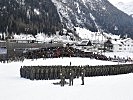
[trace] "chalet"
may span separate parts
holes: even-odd
[[[111,40],[111,39],[106,41],[104,44],[105,50],[109,51],[118,52],[133,52],[133,40],[130,38],[126,38],[128,39],[113,40]]]
[[[123,44],[121,50],[121,51],[132,52],[133,52],[133,40],[130,38],[126,38],[128,39],[124,39],[120,42]],[[119,47],[119,49],[120,49],[120,48]]]
[[[92,48],[92,44],[90,40],[83,40],[76,46],[82,47],[84,49],[91,49]]]
[[[107,51],[113,51],[113,44],[111,40],[107,40],[104,44],[104,50]]]

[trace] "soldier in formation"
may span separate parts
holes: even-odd
[[[34,50],[30,51],[30,50],[23,54],[23,57],[29,59],[33,59],[44,58],[42,59],[49,58],[53,58],[68,57],[82,57],[93,58],[101,60],[110,60],[105,56],[100,54],[96,54],[92,52],[85,52],[75,48],[68,46],[64,47],[54,47],[44,48],[36,50]]]
[[[66,85],[65,84],[65,76],[63,72],[61,70],[60,75],[61,82],[60,80],[61,87],[62,86]]]
[[[133,71],[133,64],[130,64],[126,65],[115,65],[93,66],[85,65],[87,66],[21,66],[20,71],[20,76],[24,78],[26,78],[32,80],[50,80],[61,79],[61,86],[64,86],[65,82],[65,79],[69,79],[69,85],[72,86],[73,84],[73,82],[74,78],[78,78],[81,77],[82,83],[83,86],[84,84],[84,77],[87,77],[102,76],[114,75],[123,74],[132,73]]]
[[[69,79],[69,86],[73,85],[71,86],[73,86],[74,75],[74,71],[71,69],[70,68]]]
[[[84,85],[84,83],[85,71],[84,67],[83,66],[81,72],[81,76],[82,84],[80,85]]]

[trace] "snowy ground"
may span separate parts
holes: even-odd
[[[102,61],[95,60],[84,58],[83,59],[79,58],[58,58],[54,59],[49,59],[45,60],[41,59],[32,61],[30,60],[26,60],[22,63],[23,62],[13,62],[8,64],[4,64],[0,63],[0,100],[133,100],[133,94],[132,96],[133,90],[133,85],[132,87],[133,81],[133,74],[121,75],[116,76],[96,77],[85,78],[85,85],[80,85],[81,83],[81,79],[75,79],[74,82],[74,86],[70,86],[66,85],[62,87],[58,85],[54,85],[52,84],[61,81],[59,80],[55,80],[47,81],[43,80],[37,81],[32,81],[27,79],[21,78],[19,72],[20,66],[25,65],[55,65],[53,64],[62,65],[69,65],[70,61],[72,62],[72,65],[87,65],[85,64],[94,65],[99,65],[104,64],[102,65],[109,64],[117,64],[117,63]]]
[[[115,57],[123,58],[124,57],[126,59],[130,57],[133,61],[133,53],[125,52],[109,52],[105,53],[102,53],[108,57],[110,56],[111,57],[117,56]]]

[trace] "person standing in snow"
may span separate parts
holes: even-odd
[[[47,66],[45,69],[45,80],[48,80],[49,78],[49,70]]]
[[[81,76],[82,84],[80,85],[84,85],[84,80],[85,74],[85,70],[82,66],[81,72]]]
[[[70,61],[70,65],[71,67],[71,63]]]
[[[21,65],[20,72],[20,76],[23,77],[23,67]]]
[[[69,79],[69,86],[73,85],[74,73],[75,72],[71,69],[70,68]]]
[[[62,86],[66,85],[65,84],[65,77],[62,72],[61,70],[60,75],[61,82],[60,80],[61,87]]]
[[[30,70],[30,80],[34,80],[35,78],[35,70],[36,69],[32,68]]]
[[[40,80],[43,80],[44,78],[44,68],[42,66],[40,69]]]

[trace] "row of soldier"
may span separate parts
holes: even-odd
[[[32,59],[45,58],[43,59],[47,58],[51,58],[66,57],[82,57],[95,59],[102,60],[111,60],[112,62],[113,58],[109,57],[108,59],[106,56],[99,54],[98,54],[91,52],[85,52],[81,50],[71,47],[52,47],[48,48],[42,48],[34,50],[30,50],[26,52],[20,56],[19,54],[19,56],[15,56],[15,53],[14,56],[6,58],[8,57],[5,55],[2,57],[1,56],[0,62],[6,63],[5,62],[9,63],[7,62],[18,61],[24,61],[24,59]]]
[[[65,79],[68,79],[70,76],[71,73],[72,76],[71,77],[78,78],[80,77],[82,70],[80,69],[84,67],[78,66],[24,66],[20,68],[20,73],[21,77],[22,77],[33,80],[35,79],[38,80],[49,80],[60,79],[60,74],[61,72],[64,77],[65,75]]]
[[[84,66],[24,66],[20,68],[20,73],[21,77],[22,77],[33,80],[48,80],[61,79],[61,73],[62,75],[65,79],[71,79],[69,78],[75,79],[73,78],[78,78],[83,75],[81,74],[83,73],[85,77],[102,76],[112,75],[123,74],[132,73],[133,71],[133,65],[131,64],[127,65],[113,65],[97,66],[88,66],[90,65]]]
[[[121,60],[124,61],[132,61],[130,57],[130,59],[120,59],[119,56],[117,60],[116,57],[112,58],[111,57],[107,58],[106,56],[99,54],[98,54],[91,52],[84,52],[84,51],[71,47],[67,46],[65,47],[56,47],[42,48],[34,50],[30,50],[24,53],[23,54],[18,56],[14,54],[15,55],[11,57],[7,57],[7,55],[4,55],[0,56],[0,62],[2,63],[16,61],[24,61],[24,59],[32,59],[45,58],[43,59],[47,58],[51,58],[66,57],[79,57],[92,58],[100,60],[105,60],[116,61],[120,62]]]
[[[2,56],[0,60],[0,62],[4,62],[2,63],[8,62],[6,63],[13,61],[23,61],[25,59],[32,59],[45,58],[43,59],[48,58],[52,58],[67,57],[82,57],[93,58],[103,60],[108,60],[108,58],[106,56],[98,54],[96,54],[92,52],[85,52],[81,50],[71,47],[67,47],[69,46],[65,47],[56,47],[42,48],[34,50],[30,50],[21,54],[22,55],[18,55],[14,54],[14,56],[10,57],[6,55]]]
[[[66,57],[82,57],[93,58],[101,60],[108,60],[108,58],[106,56],[98,54],[96,54],[92,52],[85,52],[81,50],[71,47],[51,47],[49,48],[44,48],[36,50],[28,51],[22,56],[24,56],[29,59],[33,59],[44,58],[51,58]]]
[[[24,56],[18,56],[20,57],[14,56],[10,57],[1,57],[0,59],[0,63],[4,63],[17,62],[23,62],[25,58]]]

